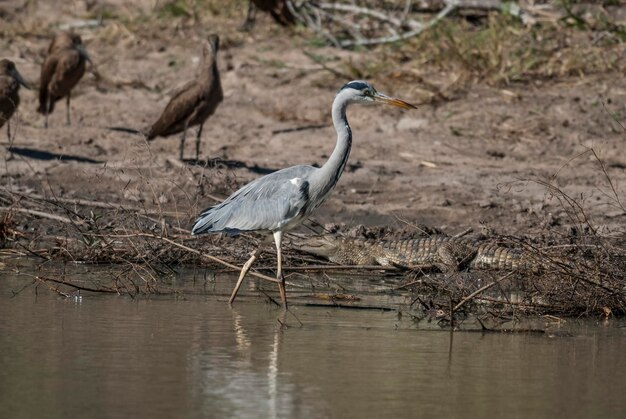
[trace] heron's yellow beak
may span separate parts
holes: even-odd
[[[372,97],[375,102],[379,102],[398,107],[405,109],[417,109],[417,107],[411,104],[400,99],[389,97],[383,94],[376,92]]]

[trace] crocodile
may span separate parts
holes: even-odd
[[[445,272],[452,270],[457,271],[465,269],[487,269],[540,272],[546,263],[538,259],[537,255],[523,249],[505,247],[493,241],[464,237],[455,237],[439,235],[409,239],[380,241],[351,238],[333,235],[319,235],[294,241],[294,247],[304,252],[316,255],[342,265],[372,265],[391,266],[414,269],[435,267]]]

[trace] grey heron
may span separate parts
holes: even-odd
[[[229,234],[235,234],[245,231],[254,231],[273,235],[277,252],[277,264],[276,281],[278,285],[283,306],[287,307],[284,277],[282,271],[282,242],[284,232],[297,226],[325,200],[337,183],[346,165],[351,148],[352,140],[351,130],[346,117],[346,108],[353,103],[376,103],[392,105],[406,109],[415,109],[416,107],[402,100],[389,97],[379,92],[367,82],[358,80],[345,84],[337,93],[332,105],[332,118],[334,127],[337,133],[337,140],[334,150],[324,165],[319,168],[303,165],[288,167],[259,178],[245,185],[219,204],[208,208],[201,212],[194,224],[192,234],[223,232]],[[249,269],[261,253],[265,240],[243,266],[237,282],[229,300],[232,304]]]

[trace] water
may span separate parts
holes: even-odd
[[[280,310],[261,301],[237,303],[233,308],[211,294],[176,300],[172,296],[135,300],[123,296],[96,294],[82,295],[82,299],[64,298],[42,287],[32,287],[13,297],[10,291],[19,289],[26,280],[6,275],[0,276],[0,418],[119,418],[292,417],[296,418],[407,417],[505,417],[509,418],[546,417],[626,417],[623,384],[626,380],[626,327],[613,320],[607,327],[594,322],[567,321],[568,334],[490,334],[415,330],[410,321],[391,312],[312,307],[292,307],[302,326],[290,314],[282,319]]]

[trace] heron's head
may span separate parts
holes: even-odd
[[[10,60],[6,59],[2,59],[0,62],[0,75],[7,76],[14,78],[17,82],[29,90],[31,88],[29,86],[18,71],[14,63]]]
[[[366,103],[379,103],[386,104],[407,109],[416,109],[416,106],[402,100],[384,95],[376,90],[372,85],[365,81],[359,80],[355,80],[346,84],[338,91],[337,95],[348,95],[348,100],[351,102]]]

